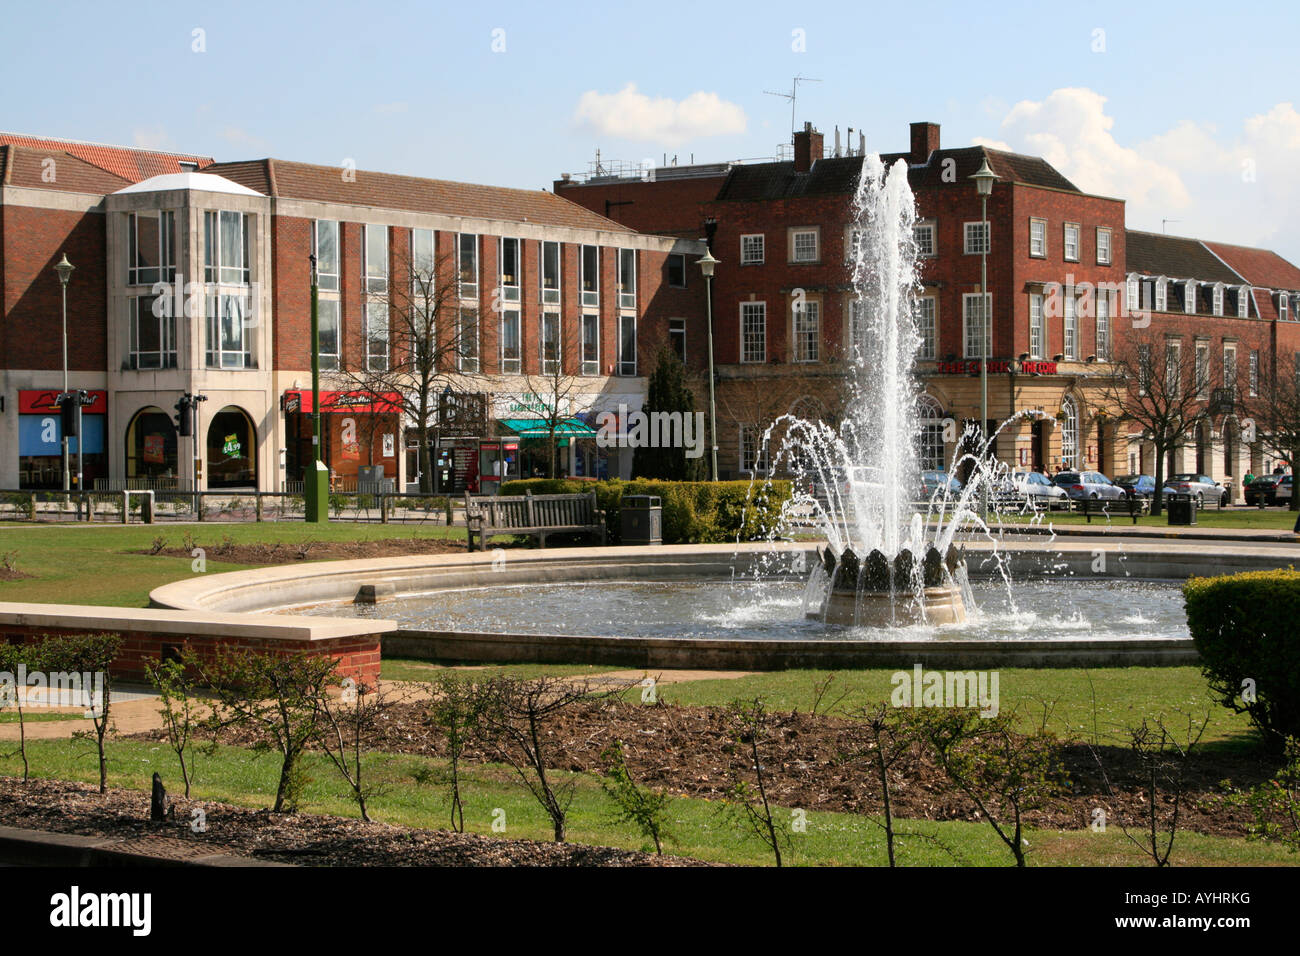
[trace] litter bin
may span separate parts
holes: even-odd
[[[146,524],[150,524],[154,523],[154,496],[152,492],[141,496],[141,503],[140,514],[142,522]]]
[[[1187,495],[1172,495],[1167,503],[1168,525],[1192,526],[1197,524],[1197,511],[1195,499],[1189,494]]]
[[[623,497],[620,502],[621,543],[625,545],[662,545],[662,509],[660,497],[648,495],[629,495]]]

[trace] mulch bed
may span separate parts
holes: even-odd
[[[207,560],[252,565],[277,565],[309,560],[360,559],[418,554],[463,553],[467,549],[464,540],[411,537],[357,541],[305,541],[298,543],[274,542],[270,543],[242,544],[220,539],[196,538],[194,547],[203,547]],[[191,550],[183,547],[164,547],[135,550],[129,553],[191,558]]]
[[[213,852],[286,863],[317,866],[664,866],[704,865],[696,861],[605,847],[500,839],[473,834],[409,828],[339,817],[310,814],[275,814],[265,810],[252,810],[209,801],[189,801],[175,797],[176,821],[150,823],[150,796],[143,792],[113,788],[101,796],[96,786],[69,782],[0,777],[0,825],[72,834],[132,839],[134,848],[148,850],[155,841],[160,852],[175,858],[178,841]],[[198,807],[206,813],[206,833],[193,833],[190,828],[191,810]]]
[[[600,771],[602,751],[617,738],[623,740],[626,762],[637,781],[674,794],[713,799],[723,798],[736,771],[753,782],[752,759],[734,745],[723,708],[663,704],[654,706],[608,701],[563,713],[547,725],[555,767],[575,771]],[[840,717],[795,713],[772,715],[776,729],[763,751],[769,797],[781,807],[878,815],[884,808],[866,733],[851,721]],[[1095,807],[1104,809],[1110,823],[1140,828],[1148,812],[1137,759],[1126,747],[1100,747],[1095,755],[1085,744],[1065,743],[1061,755],[1070,788],[1027,816],[1028,824],[1041,828],[1080,830],[1090,825]],[[1187,795],[1180,810],[1180,828],[1205,834],[1242,837],[1251,818],[1247,810],[1222,804],[1224,779],[1241,788],[1267,779],[1275,768],[1260,755],[1205,750],[1194,756],[1188,775]],[[983,817],[928,757],[908,755],[891,770],[891,804],[897,818],[980,821]],[[389,753],[446,756],[443,734],[427,720],[423,703],[394,703],[382,728],[369,739],[368,748]],[[254,734],[242,732],[223,736],[223,742],[249,747],[257,741]],[[472,747],[464,758],[477,763],[494,759],[485,749]],[[161,739],[160,731],[136,739]],[[1162,793],[1163,811],[1172,806]],[[1104,776],[1109,778],[1114,793],[1108,792]]]

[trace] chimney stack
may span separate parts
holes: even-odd
[[[803,130],[795,133],[794,138],[794,170],[800,172],[806,172],[810,170],[814,161],[821,158],[823,153],[823,135],[812,127],[811,122],[806,122]]]
[[[909,162],[914,165],[926,164],[932,152],[937,151],[940,147],[940,126],[934,123],[924,122],[910,123],[910,135],[911,147],[909,157]]]

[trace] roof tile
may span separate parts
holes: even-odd
[[[188,154],[181,154],[52,138],[0,132],[0,145],[12,145],[65,152],[114,175],[133,183],[157,175],[182,171],[181,161],[195,162],[200,169],[214,162],[212,158]]]

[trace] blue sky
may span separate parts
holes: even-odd
[[[1045,155],[1084,188],[1129,199],[1129,225],[1181,233],[1271,247],[1300,262],[1300,228],[1291,221],[1300,205],[1300,114],[1296,114],[1298,5],[1168,3],[826,4],[754,3],[744,4],[303,4],[68,4],[65,8],[7,3],[0,45],[0,75],[7,93],[0,130],[199,152],[225,159],[272,156],[468,181],[543,188],[563,172],[583,173],[598,146],[606,158],[636,161],[676,154],[682,162],[770,156],[789,134],[789,102],[762,91],[788,89],[795,73],[823,80],[800,86],[797,121],[810,120],[830,136],[835,125],[865,130],[868,149],[905,150],[910,120],[942,123],[945,146],[987,142]]]

